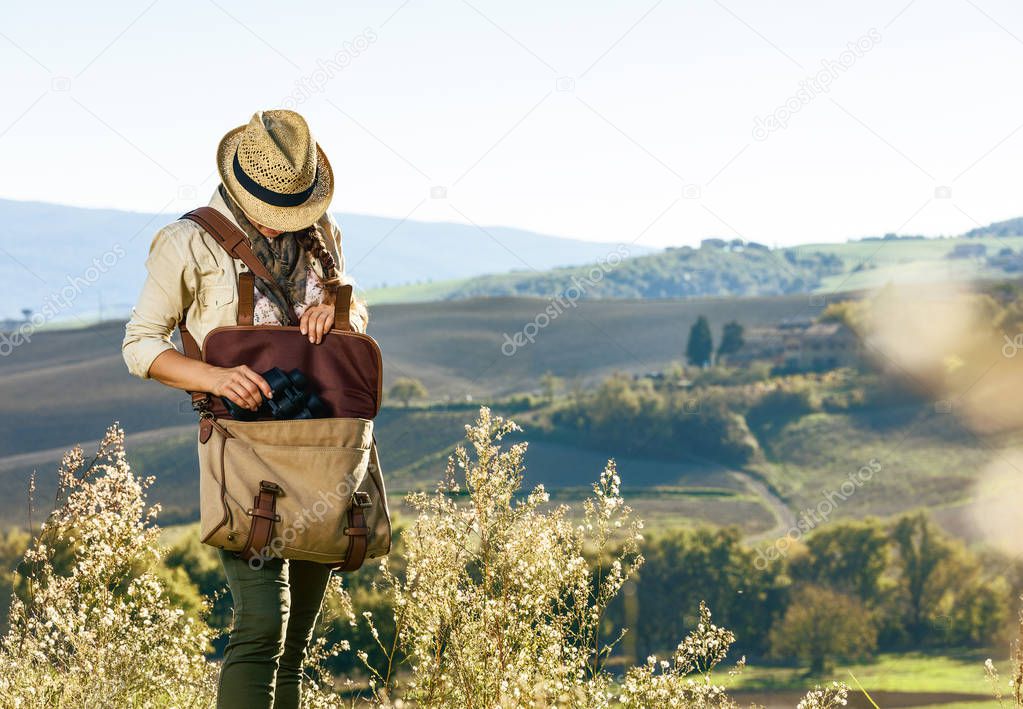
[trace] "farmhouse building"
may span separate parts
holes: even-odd
[[[735,364],[748,364],[758,361],[765,361],[778,368],[793,371],[825,370],[859,365],[862,358],[862,350],[859,338],[848,326],[839,322],[814,322],[808,319],[783,321],[771,327],[751,328],[744,335],[745,342],[742,348],[729,358]]]

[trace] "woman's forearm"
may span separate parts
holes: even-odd
[[[173,349],[167,349],[154,359],[149,369],[149,376],[168,386],[189,391],[208,392],[216,396],[226,397],[238,405],[251,410],[258,409],[264,397],[271,398],[273,394],[268,384],[262,376],[245,365],[227,368],[219,367],[188,357]]]
[[[199,391],[210,392],[213,384],[216,370],[220,368],[195,359],[190,358],[173,349],[168,349],[154,359],[149,370],[149,376],[166,385],[171,387],[188,391]]]

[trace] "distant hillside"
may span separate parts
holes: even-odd
[[[0,222],[3,226],[3,257],[0,261],[0,277],[5,285],[0,295],[0,318],[19,316],[23,307],[42,313],[48,303],[57,311],[56,319],[78,318],[92,319],[101,308],[106,316],[126,316],[138,293],[145,275],[143,265],[153,234],[179,215],[139,213],[101,209],[86,209],[43,203],[0,200]],[[344,248],[348,268],[362,288],[458,279],[528,267],[540,270],[569,265],[590,263],[606,256],[617,245],[561,238],[507,227],[486,227],[485,231],[470,225],[423,222],[350,214],[335,214],[345,236]],[[632,253],[649,253],[650,248],[631,246]]]
[[[772,251],[766,247],[709,239],[699,248],[681,247],[654,254],[628,258],[603,272],[586,267],[552,269],[543,273],[527,274],[517,273],[476,277],[460,284],[449,292],[449,298],[514,295],[549,296],[561,293],[574,284],[587,298],[670,298],[704,296],[743,296],[778,295],[811,291],[819,285],[823,277],[841,271],[842,263],[838,257],[814,252],[802,254],[792,251]]]
[[[372,303],[408,302],[504,295],[550,297],[563,293],[573,285],[582,281],[581,298],[661,298],[670,297],[779,295],[788,293],[870,289],[889,282],[918,283],[1013,277],[1023,271],[1023,236],[978,234],[949,238],[898,237],[870,238],[834,244],[811,244],[775,249],[736,240],[705,239],[700,248],[683,247],[627,258],[594,280],[589,267],[559,268],[541,272],[516,272],[420,286],[372,290],[367,294]],[[1013,228],[995,224],[987,229],[1008,234]]]
[[[1011,219],[994,223],[968,231],[963,236],[968,238],[991,237],[1023,236],[1023,216]]]

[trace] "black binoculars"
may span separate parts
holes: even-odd
[[[262,405],[255,411],[240,407],[225,397],[220,397],[234,420],[249,421],[270,417],[278,420],[324,418],[329,416],[329,411],[326,405],[312,389],[306,376],[296,368],[287,373],[275,366],[261,374],[272,390],[274,396],[268,400],[264,395]]]

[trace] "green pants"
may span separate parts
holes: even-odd
[[[299,705],[302,667],[330,575],[329,567],[315,562],[269,559],[259,569],[221,549],[219,554],[225,570],[234,606],[234,621],[225,652],[219,680],[217,709],[297,709]]]

